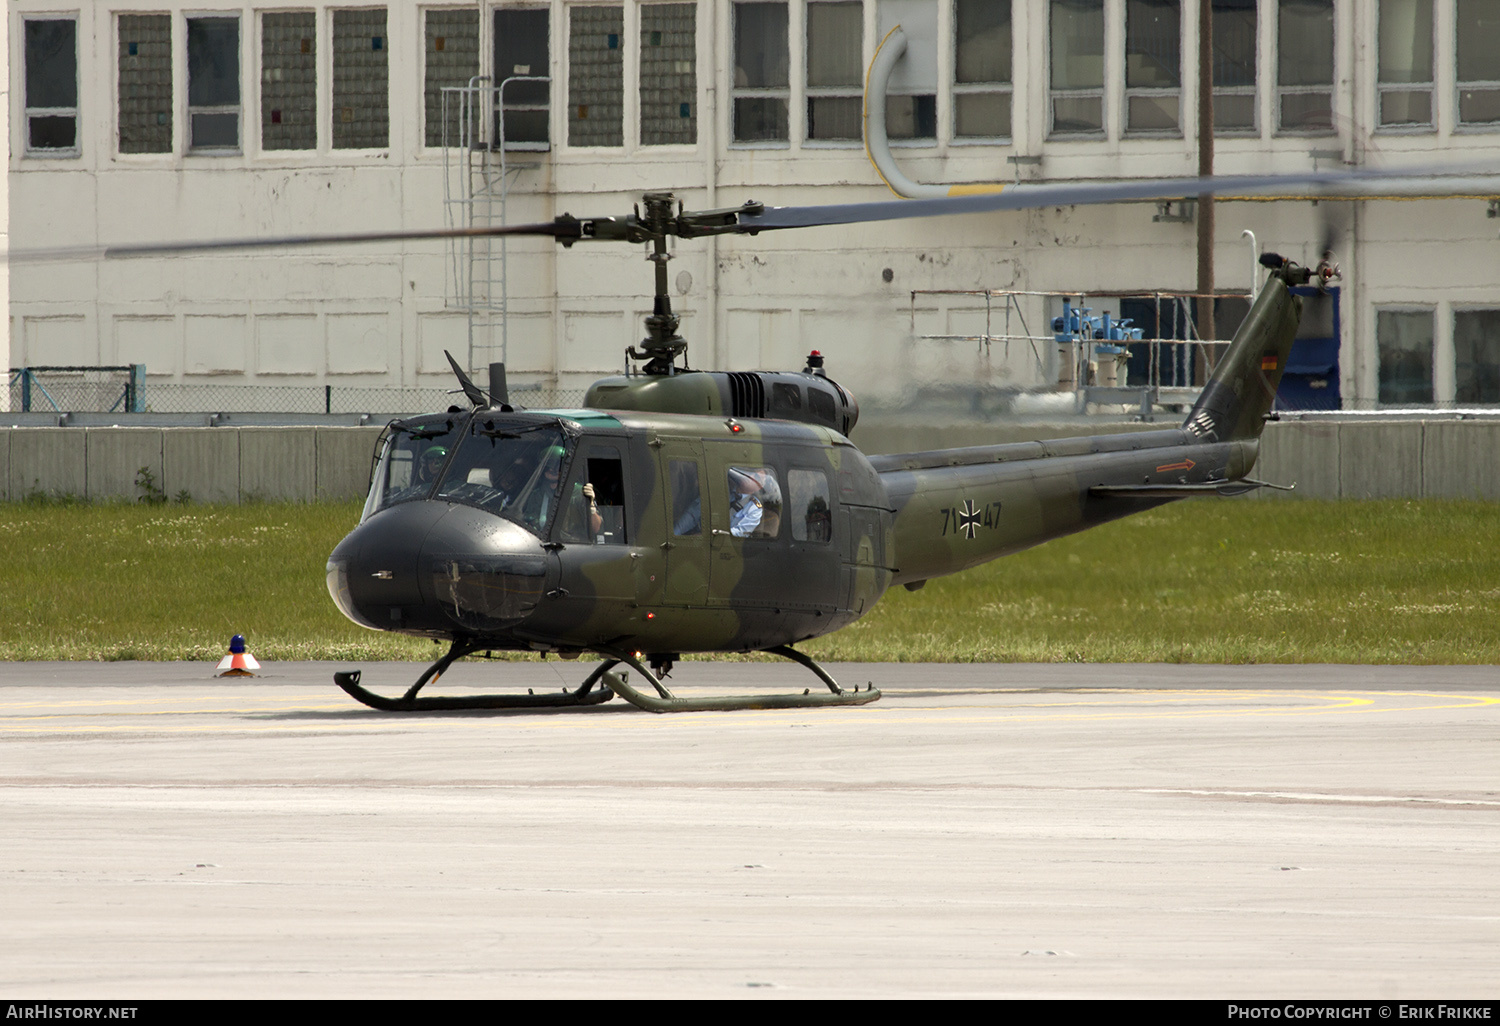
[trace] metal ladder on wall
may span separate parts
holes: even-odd
[[[517,82],[550,82],[549,76],[509,76],[495,87],[488,76],[474,76],[465,87],[442,87],[442,137],[445,221],[450,228],[494,227],[507,224],[508,191],[516,173],[538,165],[509,161],[505,130],[505,90]],[[506,238],[469,237],[450,240],[447,247],[445,307],[467,313],[467,368],[472,374],[494,362],[506,363],[508,352],[508,307],[507,242]],[[449,138],[455,128],[458,138]]]

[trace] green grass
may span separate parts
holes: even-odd
[[[1047,544],[961,575],[931,582],[915,595],[898,588],[857,625],[807,648],[828,659],[978,661],[1500,663],[1500,505],[1470,501],[1287,502],[1203,499],[1183,502]]]
[[[812,655],[831,660],[1500,663],[1500,504],[1448,502],[1276,502],[1193,500],[1067,538],[910,592],[895,588],[862,622],[805,646]],[[331,605],[322,577],[326,556],[358,517],[358,505],[155,506],[0,503],[0,659],[218,659],[232,633],[244,633],[260,659],[432,659],[432,643],[371,632],[352,625]]]

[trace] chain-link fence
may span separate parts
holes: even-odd
[[[461,392],[452,389],[375,387],[234,385],[164,383],[132,386],[124,372],[130,368],[27,368],[10,372],[10,410],[20,412],[273,413],[300,414],[329,414],[372,413],[413,414],[445,410],[450,405],[467,406]],[[511,388],[510,403],[530,408],[575,408],[583,405],[584,389]]]
[[[12,368],[9,372],[9,410],[23,412],[68,412],[72,411],[135,412],[140,411],[141,385],[145,369],[139,365],[91,367],[44,367]]]

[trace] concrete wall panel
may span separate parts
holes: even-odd
[[[316,431],[307,427],[240,428],[240,480],[242,501],[285,501],[312,502],[315,496]]]
[[[148,428],[85,428],[87,464],[86,470],[87,498],[92,501],[115,499],[133,501],[147,494],[136,484],[144,467],[161,494],[167,494],[164,489],[162,430]]]
[[[85,432],[77,429],[43,428],[16,428],[11,431],[10,465],[9,469],[10,493],[15,500],[24,499],[35,491],[55,496],[73,496],[81,498],[86,494],[87,449]]]
[[[1422,495],[1422,425],[1418,423],[1345,423],[1339,425],[1339,498],[1366,499],[1415,497]]]
[[[1500,423],[1465,421],[1430,421],[1425,424],[1423,458],[1423,497],[1500,499]]]
[[[232,503],[246,500],[345,501],[365,493],[372,450],[381,427],[302,427],[132,428],[45,427],[0,429],[0,500],[18,501],[37,491],[57,496],[136,499],[139,467],[149,467],[168,499],[185,489],[196,503]],[[1297,484],[1293,498],[1477,498],[1500,502],[1500,422],[1443,420],[1321,423],[1286,421],[1268,423],[1253,476],[1278,484]],[[1095,425],[1080,421],[1026,424],[979,424],[939,427],[880,420],[858,427],[855,440],[867,454],[1058,438],[1099,432],[1160,429],[1163,423]],[[1254,494],[1268,498],[1289,495],[1263,490]]]
[[[185,489],[194,503],[234,504],[240,502],[240,430],[219,428],[169,428],[162,431],[163,469],[163,489],[172,498]]]
[[[1252,477],[1277,484],[1297,486],[1293,492],[1261,489],[1253,494],[1262,498],[1300,498],[1333,499],[1339,497],[1339,437],[1337,425],[1283,421],[1268,423],[1262,436],[1259,457],[1252,471]]]
[[[373,448],[383,429],[378,427],[318,427],[316,431],[316,496],[319,501],[341,501],[362,498],[367,491]]]

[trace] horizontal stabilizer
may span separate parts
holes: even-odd
[[[1089,492],[1090,496],[1150,499],[1177,499],[1203,495],[1236,496],[1264,487],[1285,491],[1293,491],[1296,485],[1284,486],[1247,478],[1233,481],[1174,484],[1102,485],[1090,487]]]

